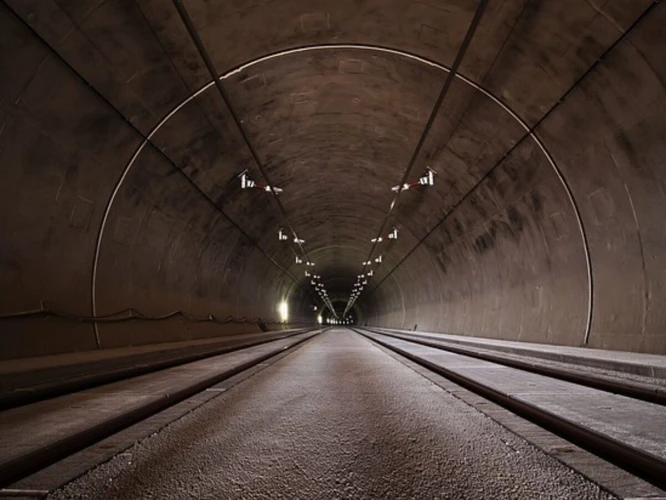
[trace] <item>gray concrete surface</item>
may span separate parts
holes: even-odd
[[[371,337],[455,373],[506,396],[549,413],[581,427],[597,432],[629,447],[666,461],[666,407],[540,375],[410,342],[377,334],[366,333]]]
[[[54,499],[102,498],[303,499],[403,499],[426,498],[467,499],[609,499],[599,488],[377,348],[363,338],[347,330],[332,330],[215,399],[50,496]]]
[[[118,359],[139,354],[148,354],[165,351],[181,351],[191,347],[205,347],[226,342],[266,338],[271,336],[288,334],[298,331],[295,329],[276,332],[267,332],[263,334],[251,333],[177,342],[173,342],[99,350],[94,350],[28,358],[23,358],[0,361],[0,376],[4,377],[18,373],[31,372],[97,362],[102,362],[112,359]]]
[[[155,367],[162,363],[171,361],[176,362],[184,358],[204,355],[228,348],[281,338],[305,330],[285,330],[276,332],[254,333],[213,338],[111,349],[86,351],[82,352],[0,361],[0,397],[16,391],[37,391],[60,384],[133,369]]]
[[[375,330],[401,335],[405,338],[420,338],[440,343],[477,349],[488,352],[497,352],[516,355],[539,360],[539,363],[555,362],[560,364],[573,366],[582,369],[598,370],[608,374],[631,377],[650,383],[666,383],[666,356],[622,351],[615,351],[564,346],[556,346],[545,344],[520,342],[427,332],[389,329],[380,328]]]
[[[48,449],[61,441],[108,422],[113,419],[161,400],[168,400],[170,396],[185,388],[209,381],[211,385],[222,375],[246,363],[272,353],[276,354],[303,339],[313,335],[313,333],[306,333],[279,340],[156,372],[8,410],[0,413],[0,467],[9,463]]]
[[[666,106],[664,51],[666,6],[647,0],[491,1],[413,171],[414,179],[429,165],[438,172],[435,186],[405,192],[390,223],[400,229],[400,239],[379,247],[384,259],[372,278],[354,313],[373,324],[499,338],[666,354],[665,150]],[[263,181],[209,77],[170,0],[4,1],[0,12],[0,313],[17,313],[46,307],[74,315],[108,314],[131,307],[153,317],[180,310],[189,314],[278,319],[277,304],[287,299],[294,320],[315,321],[314,296],[289,244],[277,240],[276,231],[285,224],[268,192],[240,190],[237,175],[246,167],[257,181]],[[242,123],[276,185],[284,189],[280,199],[335,303],[344,305],[407,164],[478,2],[467,0],[348,0],[214,1],[184,0]],[[176,320],[97,325],[52,319],[3,319],[0,357],[8,358],[96,348],[96,332],[104,348],[211,337],[216,326]],[[258,330],[254,325],[228,325],[229,334]],[[532,125],[535,134],[513,147]],[[229,219],[241,226],[255,244],[241,235]]]

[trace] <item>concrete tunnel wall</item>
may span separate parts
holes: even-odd
[[[178,310],[195,317],[215,316],[279,321],[276,307],[285,297],[290,304],[291,324],[314,323],[318,301],[294,256],[296,246],[276,240],[277,229],[286,226],[269,192],[241,190],[236,176],[246,168],[257,182],[264,181],[170,0],[84,0],[76,2],[7,0],[0,5],[0,204],[0,305],[3,358],[187,339],[259,330],[257,323],[214,324],[175,317],[160,321],[82,322],[48,315],[15,316],[42,307],[76,317],[102,316],[131,308],[155,318]],[[634,351],[666,353],[665,289],[665,43],[666,7],[649,1],[509,1],[490,3],[414,168],[415,179],[428,164],[437,172],[436,185],[402,193],[391,224],[400,230],[400,239],[377,246],[384,259],[355,307],[358,318],[373,325]],[[287,214],[333,299],[345,303],[391,200],[477,6],[474,0],[428,1],[387,0],[190,2],[186,5],[246,131],[276,186]]]

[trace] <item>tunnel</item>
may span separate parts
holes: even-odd
[[[655,2],[491,2],[476,25],[459,65],[451,71],[477,7],[475,1],[303,2],[189,2],[189,17],[203,55],[171,1],[2,2],[2,251],[1,258],[3,359],[198,338],[318,321],[314,307],[329,309],[320,293],[348,305],[359,275],[373,271],[351,308],[364,324],[503,339],[664,354],[664,134],[663,8]],[[409,165],[408,184],[432,169],[435,183],[395,193]],[[224,93],[215,84],[203,57],[208,57]],[[451,79],[439,107],[435,105],[449,74]],[[241,188],[243,171],[256,189]],[[288,304],[288,316],[279,316],[282,302]]]
[[[138,349],[345,326],[489,343],[651,356],[666,355],[666,6],[658,0],[0,0],[0,299],[1,363],[18,363],[68,356],[101,356],[124,349]]]

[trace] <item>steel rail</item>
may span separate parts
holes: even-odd
[[[569,421],[557,415],[511,397],[497,390],[459,374],[452,370],[423,359],[404,350],[370,336],[357,329],[351,329],[370,341],[438,374],[453,382],[558,435],[575,444],[649,482],[662,489],[666,488],[666,461],[652,454],[630,446],[600,432],[594,431]]]
[[[201,392],[210,387],[279,355],[297,348],[318,335],[318,333],[300,333],[305,337],[279,349],[264,354],[223,372],[218,372],[214,375],[196,383],[179,389],[165,397],[154,400],[143,405],[119,414],[109,416],[105,420],[74,434],[62,437],[54,442],[5,462],[0,470],[0,488],[8,486],[55,463],[68,457],[98,442]],[[326,329],[317,329],[322,332]]]
[[[570,370],[514,358],[501,353],[491,353],[486,350],[480,351],[474,348],[457,346],[446,343],[446,340],[427,339],[414,334],[391,332],[365,327],[363,329],[373,333],[411,342],[417,344],[506,366],[541,375],[566,381],[611,393],[623,395],[631,398],[666,406],[666,387],[643,383],[596,373]],[[529,359],[529,355],[514,355]]]
[[[105,365],[112,364],[113,360],[102,360],[74,365],[79,373],[86,372],[81,375],[57,378],[55,374],[49,382],[36,384],[14,383],[5,378],[0,396],[0,411],[6,410],[80,391],[158,371],[259,345],[322,329],[309,327],[285,331],[275,331],[256,335],[261,338],[237,342],[223,340],[215,343],[215,347],[207,346],[191,346],[151,353],[131,355],[121,359],[124,363],[105,369]],[[47,368],[40,370],[42,374],[49,372]],[[88,370],[92,364],[94,372]]]

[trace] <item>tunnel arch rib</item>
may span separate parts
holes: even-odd
[[[588,343],[592,323],[593,289],[592,266],[588,241],[580,211],[573,194],[561,170],[541,139],[517,114],[498,98],[478,84],[458,72],[455,78],[482,93],[505,111],[523,128],[538,147],[552,168],[568,198],[577,223],[587,270],[587,292],[588,300],[583,345]],[[92,312],[95,318],[98,313],[96,288],[101,247],[108,219],[114,204],[115,199],[132,167],[141,153],[163,126],[187,104],[213,86],[214,82],[210,81],[194,92],[162,118],[141,143],[123,170],[105,207],[96,242],[93,264],[91,291]],[[424,64],[446,73],[450,70],[444,65],[412,53],[383,46],[363,44],[320,44],[299,47],[281,51],[258,57],[224,73],[218,79],[222,81],[239,74],[263,62],[294,54],[322,50],[355,50],[370,51],[389,54]],[[99,333],[94,322],[95,334],[99,343]],[[410,251],[405,258],[411,256]],[[402,264],[403,258],[398,265]]]

